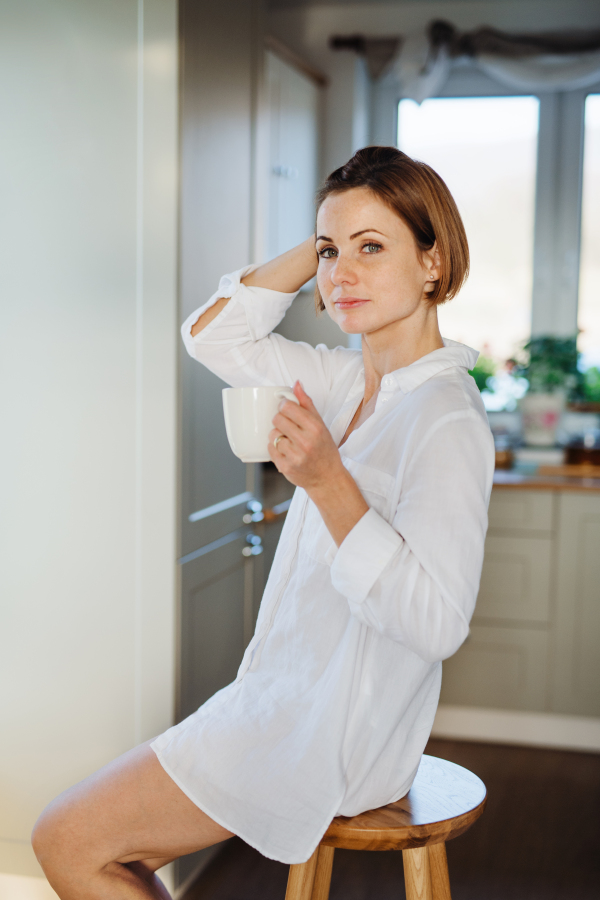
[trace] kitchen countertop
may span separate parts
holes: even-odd
[[[537,474],[538,466],[517,466],[510,470],[495,469],[493,489],[506,490],[545,490],[579,492],[600,492],[600,476],[595,477],[585,476]],[[276,506],[287,500],[292,496],[294,488],[275,468],[265,466],[263,473],[263,503],[266,509]]]
[[[509,490],[545,490],[579,492],[600,492],[600,477],[537,474],[536,470],[530,471],[521,471],[517,468],[512,470],[504,470],[496,469],[494,477],[494,489]]]

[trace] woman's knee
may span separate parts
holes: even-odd
[[[61,864],[61,860],[67,857],[72,850],[73,834],[71,819],[68,810],[58,797],[44,809],[34,826],[31,837],[31,841],[34,852],[44,872],[48,875],[50,870]]]

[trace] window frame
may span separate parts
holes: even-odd
[[[535,197],[533,253],[533,280],[531,304],[531,335],[535,336],[547,334],[566,337],[576,334],[578,329],[578,303],[581,238],[585,102],[588,95],[600,92],[600,82],[587,88],[569,91],[539,91],[511,89],[484,73],[468,60],[462,60],[456,64],[443,88],[434,98],[533,96],[539,100],[539,121]],[[373,137],[375,143],[397,143],[398,105],[403,96],[399,88],[383,79],[376,89],[373,107]],[[393,141],[389,140],[393,127]]]

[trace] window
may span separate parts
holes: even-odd
[[[579,338],[579,348],[582,352],[584,367],[600,366],[600,94],[591,94],[586,99],[585,108],[584,155],[582,210],[582,230],[578,322],[581,332]]]
[[[471,274],[460,295],[440,310],[440,326],[443,336],[469,344],[499,362],[512,356],[517,346],[529,337],[531,329],[535,195],[539,100],[530,96],[437,97],[419,105],[410,100],[400,100],[398,119],[398,146],[409,155],[427,162],[444,178],[456,201],[464,221],[471,252]]]

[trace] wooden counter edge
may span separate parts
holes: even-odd
[[[600,492],[600,478],[566,477],[522,476],[522,480],[516,481],[497,481],[495,475],[493,485],[493,490],[527,490],[574,492],[581,493]]]

